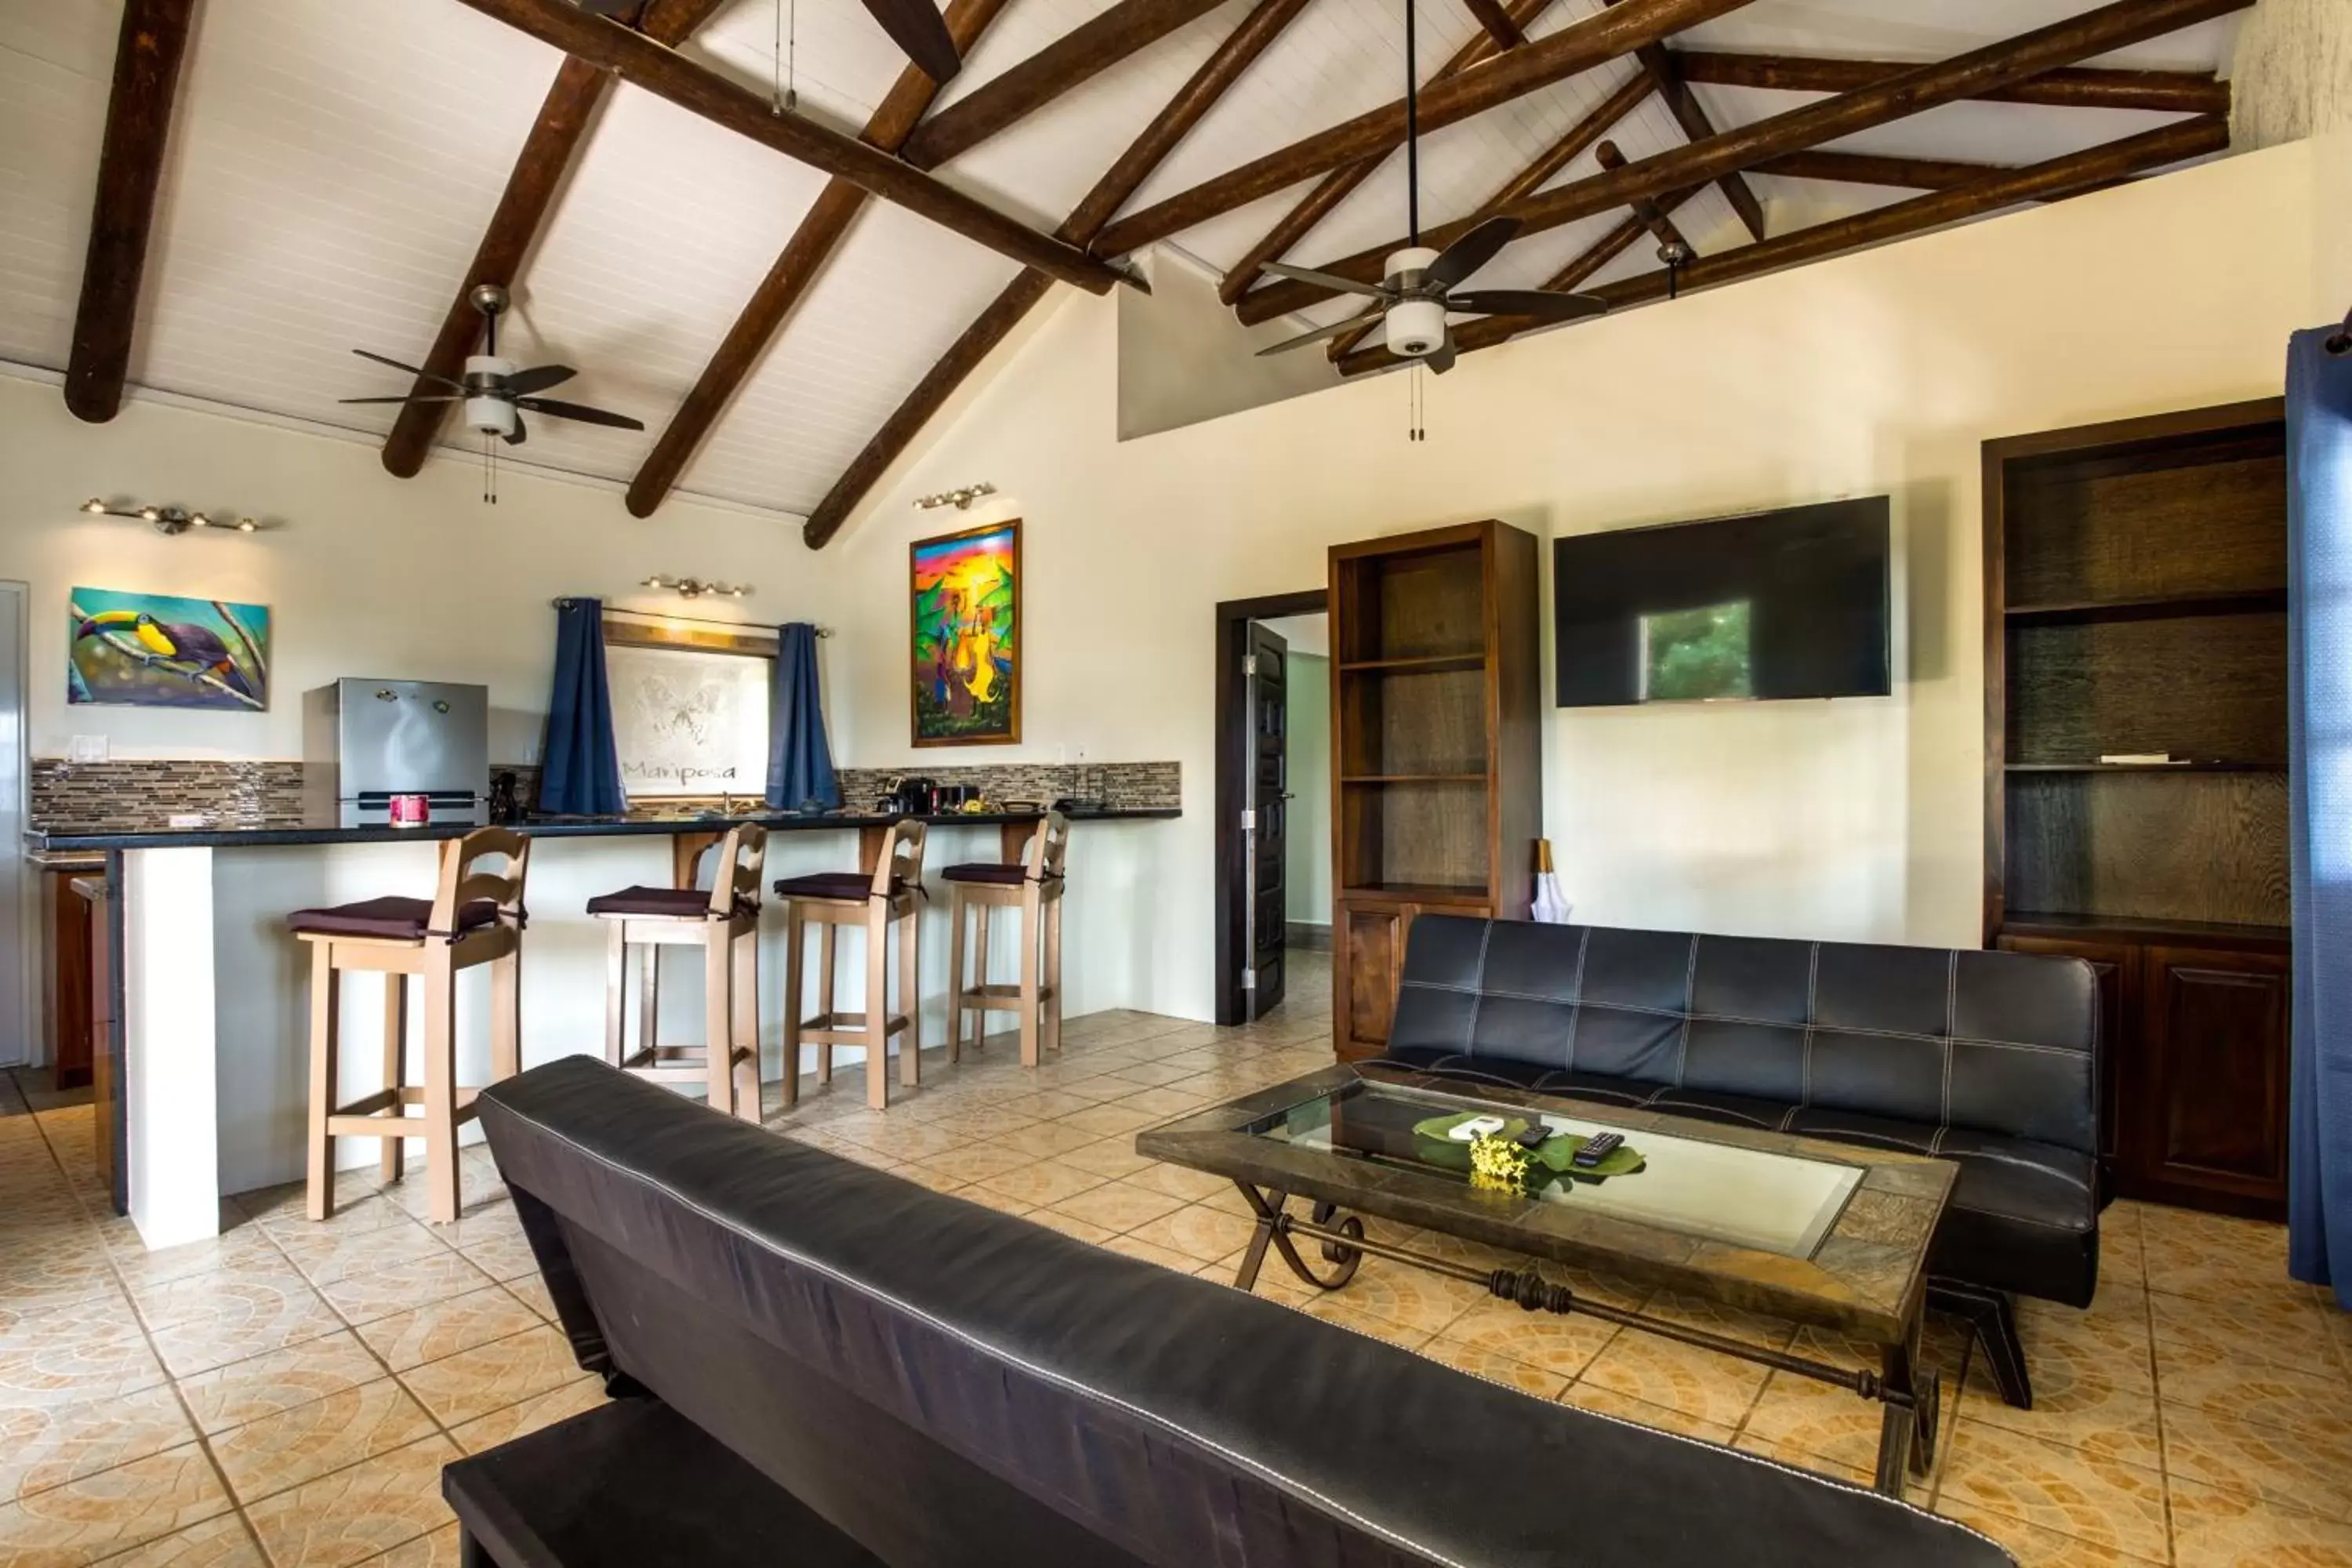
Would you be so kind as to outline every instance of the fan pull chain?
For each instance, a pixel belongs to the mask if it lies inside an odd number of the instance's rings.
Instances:
[[[772,114],[780,116],[797,110],[796,68],[797,0],[776,0],[775,21],[775,37],[772,57],[773,78]]]
[[[1417,360],[1408,371],[1409,441],[1425,442],[1425,392],[1423,365]]]

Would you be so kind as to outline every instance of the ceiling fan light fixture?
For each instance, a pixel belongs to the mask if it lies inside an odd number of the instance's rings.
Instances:
[[[1390,351],[1404,357],[1420,358],[1433,353],[1445,340],[1445,307],[1441,300],[1407,299],[1390,306],[1383,319],[1385,342]]]

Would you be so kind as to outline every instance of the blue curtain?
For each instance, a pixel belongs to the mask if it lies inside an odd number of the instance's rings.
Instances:
[[[543,750],[538,807],[542,812],[571,814],[611,814],[625,811],[627,804],[618,762],[601,621],[601,600],[572,597],[559,605],[555,670]]]
[[[2334,1286],[2338,1300],[2352,1309],[2352,355],[2331,356],[2323,346],[2332,329],[2298,332],[2291,342],[2287,382],[2290,556],[2290,798],[2294,923],[2293,1047],[2290,1082],[2290,1271],[2299,1280]]]
[[[819,685],[816,627],[804,622],[779,627],[779,656],[772,684],[771,751],[765,794],[766,804],[778,809],[796,810],[811,804],[830,809],[841,805],[841,795],[825,733]]]

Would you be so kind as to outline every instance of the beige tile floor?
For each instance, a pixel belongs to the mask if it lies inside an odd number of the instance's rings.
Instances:
[[[599,1396],[566,1354],[495,1172],[479,1150],[467,1155],[465,1215],[449,1228],[423,1224],[421,1188],[375,1190],[372,1173],[347,1175],[343,1210],[323,1226],[304,1220],[297,1188],[247,1194],[226,1205],[219,1240],[153,1254],[104,1206],[89,1173],[90,1109],[0,1075],[0,1564],[425,1564],[455,1563],[454,1528],[437,1493],[441,1464],[583,1409]],[[2029,1564],[2352,1565],[2352,1322],[2284,1276],[2278,1228],[2121,1204],[2105,1224],[2102,1292],[2092,1310],[2023,1309],[2039,1401],[2031,1414],[2002,1406],[1948,1328],[1933,1336],[1948,1381],[1942,1451],[1917,1500],[2004,1541]],[[953,1067],[927,1052],[925,1086],[880,1116],[865,1110],[854,1074],[772,1123],[791,1135],[1162,1266],[1228,1280],[1249,1226],[1230,1187],[1132,1153],[1135,1129],[1328,1061],[1328,978],[1317,955],[1300,955],[1288,1004],[1260,1026],[1233,1031],[1130,1013],[1072,1020],[1061,1058],[1024,1072],[1007,1040]],[[1590,1320],[1532,1317],[1448,1280],[1369,1259],[1346,1290],[1316,1297],[1270,1264],[1260,1293],[1527,1393],[1743,1447],[1826,1473],[1862,1476],[1875,1445],[1873,1412],[1850,1395]],[[1769,1321],[1586,1277],[1584,1289],[1757,1341],[1834,1357],[1859,1351]]]

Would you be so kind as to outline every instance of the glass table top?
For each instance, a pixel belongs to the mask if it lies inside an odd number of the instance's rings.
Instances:
[[[1469,1145],[1416,1134],[1414,1124],[1468,1110],[1544,1124],[1555,1131],[1583,1136],[1616,1130],[1644,1162],[1640,1171],[1597,1180],[1577,1173],[1553,1174],[1538,1164],[1526,1195],[1624,1220],[1796,1258],[1810,1258],[1833,1226],[1865,1173],[1861,1166],[1611,1125],[1607,1122],[1361,1079],[1270,1115],[1245,1129],[1255,1136],[1470,1184]]]

